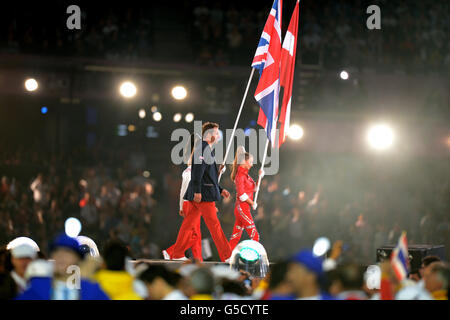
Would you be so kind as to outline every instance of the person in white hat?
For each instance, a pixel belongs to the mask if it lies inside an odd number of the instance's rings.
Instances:
[[[11,276],[14,280],[17,286],[17,295],[25,291],[27,284],[25,277],[25,272],[29,263],[36,259],[37,255],[36,248],[28,244],[21,244],[11,249],[11,262],[13,266],[13,270],[10,272]]]

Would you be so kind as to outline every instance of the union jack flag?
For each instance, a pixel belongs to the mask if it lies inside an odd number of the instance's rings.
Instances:
[[[406,278],[409,272],[409,258],[407,241],[406,234],[404,231],[400,237],[397,245],[392,252],[391,257],[391,264],[395,274],[398,280],[401,281]]]
[[[260,107],[258,118],[258,124],[263,127],[266,131],[268,139],[272,142],[272,147],[275,140],[276,126],[278,114],[279,101],[280,81],[281,45],[281,29],[282,7],[282,0],[274,0],[270,13],[265,25],[252,63],[252,67],[258,69],[260,73],[260,78],[254,96]]]

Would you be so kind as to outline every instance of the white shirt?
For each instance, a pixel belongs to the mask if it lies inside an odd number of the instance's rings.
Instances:
[[[79,298],[79,290],[70,288],[66,285],[66,282],[60,281],[54,281],[53,286],[53,290],[51,299],[54,300],[78,300]]]
[[[179,290],[174,290],[171,292],[162,299],[163,300],[188,300],[188,298]]]
[[[27,286],[27,281],[16,273],[15,271],[11,271],[10,274],[13,279],[15,282],[18,288],[19,293],[20,292],[24,292]]]
[[[182,183],[180,193],[180,211],[182,210],[184,201],[185,201],[183,198],[185,194],[188,187],[189,183],[191,179],[191,166],[189,166],[183,171],[182,176]]]

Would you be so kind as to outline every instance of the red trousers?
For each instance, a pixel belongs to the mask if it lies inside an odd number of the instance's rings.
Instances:
[[[221,227],[220,221],[218,220],[215,202],[203,202],[197,203],[193,201],[189,201],[191,207],[189,211],[186,215],[178,234],[177,240],[174,246],[172,258],[177,259],[183,257],[185,251],[189,248],[192,241],[192,235],[197,226],[200,228],[200,219],[202,216],[209,230],[218,251],[221,261],[224,261],[231,256],[231,250],[227,239]]]
[[[200,223],[198,223],[198,224],[192,227],[191,238],[188,248],[191,248],[192,252],[193,255],[196,260],[203,261],[202,254],[201,236]],[[188,201],[184,201],[183,204],[183,213],[187,216],[192,207],[191,203]],[[171,258],[174,258],[173,253],[174,255],[175,244],[165,250],[169,254]],[[186,219],[185,217],[182,225],[182,227],[186,220]]]
[[[243,230],[245,229],[251,240],[259,241],[259,234],[256,229],[250,210],[250,206],[247,202],[242,202],[236,204],[234,212],[235,216],[235,223],[232,234],[230,240],[230,246],[232,251],[236,247],[240,240]]]

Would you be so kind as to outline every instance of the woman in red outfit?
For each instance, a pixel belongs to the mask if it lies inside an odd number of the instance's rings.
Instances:
[[[259,241],[259,234],[256,229],[250,210],[251,206],[256,211],[256,202],[253,201],[254,193],[256,188],[256,184],[253,179],[249,176],[248,171],[253,165],[253,156],[249,153],[245,151],[244,147],[240,146],[237,151],[232,168],[231,177],[236,186],[236,201],[234,213],[235,215],[235,222],[232,234],[230,240],[230,246],[232,251],[239,242],[243,231],[245,229],[251,240]]]

